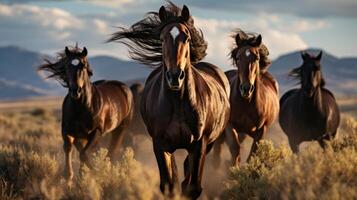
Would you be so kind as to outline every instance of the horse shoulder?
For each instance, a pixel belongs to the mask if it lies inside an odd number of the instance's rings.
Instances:
[[[297,89],[293,89],[288,91],[281,97],[280,102],[280,107],[282,107],[282,106],[288,98],[292,96],[294,93],[295,95],[298,90],[299,92],[299,89],[295,88]]]
[[[329,96],[334,100],[336,100],[336,99],[332,92],[329,90],[325,88],[321,88],[321,92],[322,90],[323,94],[327,94]]]
[[[279,87],[278,83],[271,73],[267,72],[266,72],[262,74],[263,79],[263,83],[266,85],[267,85],[272,88],[273,88],[273,89],[276,93],[277,95],[279,92]]]
[[[229,99],[230,93],[230,85],[228,80],[224,72],[218,67],[210,63],[204,62],[200,62],[196,64],[193,66],[197,69],[205,72],[214,78],[217,82],[221,84],[221,85],[225,91]]]

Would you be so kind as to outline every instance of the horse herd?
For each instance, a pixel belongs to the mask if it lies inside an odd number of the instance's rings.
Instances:
[[[152,138],[153,147],[160,173],[160,189],[171,194],[179,182],[174,153],[176,149],[185,149],[189,152],[184,162],[184,180],[181,185],[183,194],[188,198],[197,199],[202,191],[201,183],[206,155],[212,148],[218,164],[221,146],[226,141],[232,156],[232,165],[240,165],[240,144],[248,134],[254,139],[248,160],[257,149],[257,144],[264,136],[268,128],[279,114],[280,125],[288,137],[292,151],[297,152],[299,143],[309,140],[317,140],[323,148],[324,141],[334,137],[340,120],[339,111],[333,94],[325,88],[320,63],[322,52],[315,56],[302,52],[303,65],[289,72],[291,76],[297,78],[301,84],[301,88],[290,90],[282,96],[279,103],[278,84],[268,70],[270,64],[268,48],[263,44],[261,35],[250,34],[240,30],[235,31],[235,47],[229,55],[236,69],[224,72],[215,65],[201,61],[206,55],[207,44],[201,31],[195,27],[193,19],[187,6],[180,8],[170,2],[166,6],[162,6],[158,12],[151,12],[129,28],[121,28],[107,41],[124,43],[130,50],[130,58],[155,68],[147,78],[142,94],[134,98],[130,88],[118,81],[101,80],[91,83],[90,78],[93,73],[88,62],[86,48],[65,48],[56,62],[48,61],[38,68],[50,73],[49,77],[57,79],[63,86],[68,88],[68,93],[63,102],[62,113],[62,127],[63,147],[65,155],[65,176],[69,181],[73,176],[71,157],[73,146],[80,152],[81,163],[91,166],[90,157],[103,134],[111,132],[112,136],[109,148],[109,157],[113,159],[124,136],[123,132],[131,123],[136,107],[140,107],[140,112],[148,132]],[[140,98],[139,106],[134,106]]]

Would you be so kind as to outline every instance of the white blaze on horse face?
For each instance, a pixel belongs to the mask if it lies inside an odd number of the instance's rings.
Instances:
[[[180,32],[179,29],[175,26],[171,29],[170,33],[173,39],[174,42],[177,36],[178,36]]]
[[[71,64],[74,66],[76,66],[81,62],[77,59],[73,59],[71,62]]]
[[[248,48],[245,52],[246,57],[249,57],[251,53],[249,49]]]

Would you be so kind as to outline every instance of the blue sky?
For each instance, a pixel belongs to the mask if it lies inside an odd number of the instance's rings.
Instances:
[[[230,64],[227,55],[233,44],[233,40],[229,36],[233,29],[238,28],[252,32],[261,33],[263,37],[263,42],[267,44],[273,59],[283,54],[296,50],[300,50],[310,47],[321,48],[339,57],[346,57],[357,56],[357,11],[357,0],[274,0],[269,1],[259,0],[191,0],[178,0],[173,2],[180,6],[186,3],[194,17],[196,25],[202,29],[209,46],[207,60],[216,64],[222,65],[226,69]],[[129,26],[134,22],[140,19],[146,12],[156,10],[166,2],[157,0],[106,0],[102,1],[80,0],[71,1],[67,0],[57,1],[35,0],[0,0],[0,46],[15,45],[28,49],[50,54],[62,49],[66,46],[79,42],[80,46],[86,45],[90,55],[106,54],[126,59],[128,54],[126,48],[119,44],[108,44],[103,42],[115,31],[115,26]]]

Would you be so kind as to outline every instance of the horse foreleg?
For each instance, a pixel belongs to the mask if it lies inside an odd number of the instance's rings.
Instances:
[[[240,154],[240,143],[238,134],[234,128],[230,128],[226,134],[226,141],[230,151],[231,155],[231,165],[234,166],[239,166],[240,164],[240,159],[241,161]]]
[[[291,138],[288,138],[290,147],[293,152],[294,153],[298,153],[299,151],[299,141],[298,143],[295,139]]]
[[[87,139],[88,142],[87,143],[83,150],[80,153],[80,158],[81,162],[86,164],[88,167],[92,167],[91,162],[90,164],[89,156],[91,152],[92,154],[94,150],[99,141],[100,135],[101,137],[100,131],[96,130],[89,134],[89,135]]]
[[[175,181],[177,181],[177,172],[176,163],[171,161],[175,161],[171,153],[163,151],[158,143],[154,141],[153,146],[155,155],[159,169],[160,175],[160,189],[162,193],[166,193],[166,189],[168,189],[169,195],[173,195],[173,190],[175,186]]]
[[[200,195],[202,191],[202,188],[201,183],[204,166],[207,145],[207,141],[206,137],[202,137],[202,139],[196,143],[193,147],[193,148],[189,153],[188,158],[189,168],[189,172],[188,179],[184,179],[186,180],[182,183],[182,188],[184,195],[190,198],[191,199],[197,199]]]
[[[252,134],[253,138],[253,142],[250,153],[248,157],[248,160],[246,161],[250,161],[251,157],[254,155],[257,150],[258,144],[260,140],[264,137],[266,130],[266,126],[264,125],[263,127],[257,130],[256,131],[256,132]]]
[[[118,128],[113,131],[112,136],[110,143],[109,150],[109,156],[112,162],[115,161],[115,155],[117,155],[119,151],[119,149],[118,147],[122,144],[124,136],[125,135],[123,129],[124,131],[124,126],[123,124],[118,127]]]
[[[69,181],[73,178],[73,173],[72,160],[72,156],[73,144],[74,138],[66,134],[63,134],[63,139],[64,143],[63,144],[63,148],[65,155],[65,165],[64,174],[65,178]]]
[[[74,144],[78,152],[81,153],[83,150],[87,142],[87,140],[83,139],[76,138],[74,141]],[[84,163],[82,161],[80,164],[80,168],[82,168]]]

